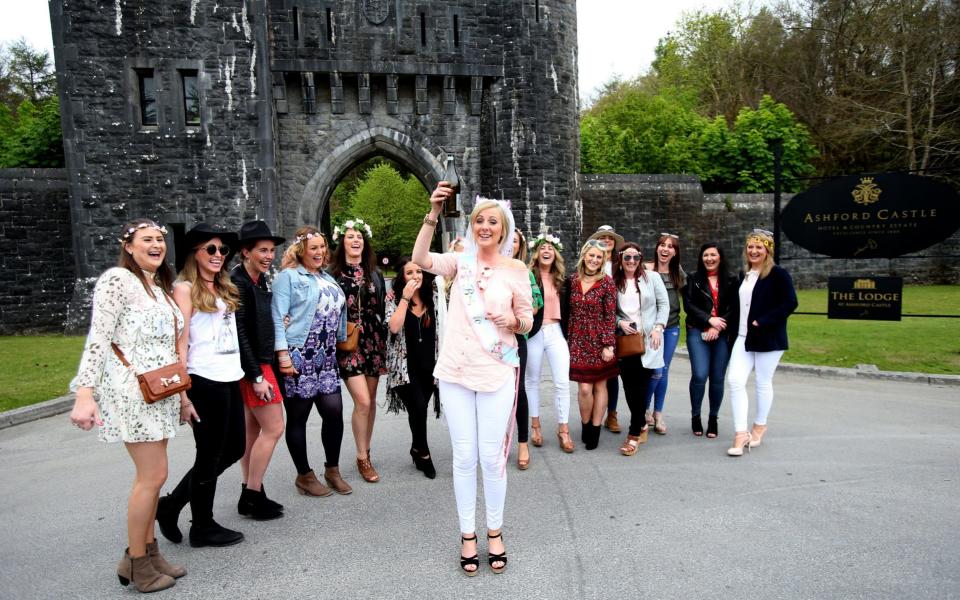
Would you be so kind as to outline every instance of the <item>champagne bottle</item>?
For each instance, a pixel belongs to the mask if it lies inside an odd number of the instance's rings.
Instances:
[[[450,218],[456,218],[460,216],[460,202],[459,198],[460,194],[461,182],[454,163],[454,159],[452,155],[448,155],[446,161],[446,169],[444,179],[450,187],[454,189],[454,194],[447,198],[444,203],[443,216]]]

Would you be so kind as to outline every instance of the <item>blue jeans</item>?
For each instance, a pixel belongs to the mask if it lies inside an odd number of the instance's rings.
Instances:
[[[645,404],[645,410],[649,411],[653,399],[654,412],[662,412],[668,384],[668,371],[680,337],[680,329],[678,325],[664,330],[663,335],[664,351],[663,349],[664,366],[654,370],[648,388]]]
[[[692,414],[695,418],[700,416],[702,403],[707,381],[709,377],[709,416],[717,417],[723,399],[725,374],[730,355],[730,345],[724,335],[712,342],[702,341],[700,329],[687,328],[687,345],[691,367],[691,378],[689,386]]]

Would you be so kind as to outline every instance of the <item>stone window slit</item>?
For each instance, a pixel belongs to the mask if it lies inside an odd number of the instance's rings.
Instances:
[[[328,7],[325,10],[326,19],[327,37],[327,41],[332,44],[334,39],[333,34],[333,26],[332,9]]]
[[[157,110],[156,81],[154,70],[149,68],[136,69],[138,88],[138,109],[141,126],[154,127],[158,126],[159,120]]]
[[[459,15],[453,15],[453,33],[454,47],[460,47],[460,40]]]
[[[540,21],[540,0],[535,0],[535,20],[538,24]]]
[[[184,124],[188,126],[199,126],[201,123],[201,110],[200,95],[198,81],[198,70],[179,70],[182,95],[182,107],[184,120]]]
[[[293,37],[294,41],[300,41],[300,11],[298,7],[293,7],[292,12],[292,17]]]
[[[421,12],[420,15],[420,39],[422,47],[426,47],[427,43],[426,21],[426,17],[425,13]]]

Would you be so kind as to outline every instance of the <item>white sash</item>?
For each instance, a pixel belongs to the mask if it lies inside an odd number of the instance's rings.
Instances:
[[[477,284],[477,271],[478,263],[476,254],[461,253],[458,257],[458,268],[457,275],[460,286],[464,309],[474,331],[483,349],[494,358],[511,367],[518,368],[519,364],[518,350],[515,346],[505,345],[500,338],[497,326],[492,322],[486,319],[484,301]]]

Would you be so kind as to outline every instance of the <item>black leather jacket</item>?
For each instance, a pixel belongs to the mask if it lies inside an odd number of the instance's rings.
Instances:
[[[246,378],[252,381],[263,374],[259,364],[272,364],[274,353],[274,332],[271,314],[271,305],[272,293],[267,289],[265,277],[260,277],[260,284],[255,284],[241,263],[231,269],[231,279],[240,292],[240,306],[237,311],[236,318],[241,364]]]
[[[713,301],[707,277],[699,272],[688,275],[686,284],[682,291],[683,303],[686,314],[686,327],[702,331],[709,328],[709,320],[713,306]],[[718,316],[726,320],[727,327],[724,333],[729,342],[736,339],[739,307],[739,297],[738,293],[739,283],[737,277],[728,275],[725,280],[718,281]]]

